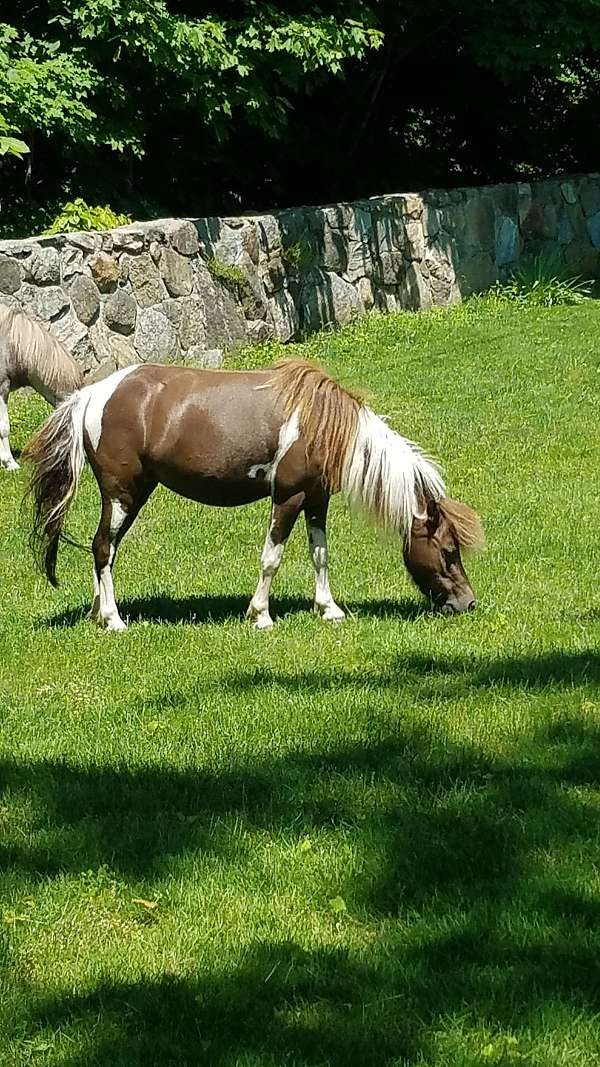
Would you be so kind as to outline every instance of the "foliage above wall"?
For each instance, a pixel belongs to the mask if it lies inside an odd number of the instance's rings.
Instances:
[[[185,0],[48,0],[33,6],[23,0],[3,0],[0,27],[0,212],[4,234],[22,232],[41,208],[51,217],[60,205],[79,196],[140,216],[234,212],[293,203],[349,199],[400,188],[478,183],[569,170],[592,170],[597,163],[593,136],[600,107],[600,0],[532,0],[450,0],[441,7],[435,0],[335,0],[319,5],[301,0],[230,0],[207,7]]]

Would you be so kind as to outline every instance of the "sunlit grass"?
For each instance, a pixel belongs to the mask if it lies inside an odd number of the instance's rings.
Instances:
[[[444,463],[450,492],[474,506],[484,519],[489,548],[467,565],[481,607],[472,615],[450,619],[429,616],[403,571],[400,548],[351,516],[342,500],[332,502],[330,528],[333,595],[349,612],[344,626],[330,627],[311,615],[312,574],[300,525],[292,538],[274,592],[275,629],[258,635],[242,619],[253,586],[267,517],[265,504],[229,512],[200,508],[159,489],[122,545],[115,569],[117,599],[131,624],[127,634],[101,634],[84,618],[91,594],[90,556],[66,546],[59,557],[60,590],[52,591],[32,567],[20,505],[25,477],[3,475],[0,481],[0,708],[0,1064],[11,1065],[207,1064],[213,1067],[391,1065],[586,1065],[600,1063],[597,1013],[600,951],[600,717],[598,636],[600,617],[598,305],[523,311],[472,305],[450,311],[363,320],[350,330],[318,336],[301,348],[346,383],[366,388],[372,405]],[[86,475],[72,518],[71,534],[88,544],[99,512],[95,483]],[[47,409],[36,397],[12,398],[13,443],[20,449]],[[281,351],[269,348],[237,357],[245,366],[268,361]]]

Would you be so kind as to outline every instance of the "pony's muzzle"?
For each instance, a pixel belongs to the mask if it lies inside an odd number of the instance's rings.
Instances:
[[[476,600],[472,596],[469,600],[461,601],[447,600],[439,609],[442,614],[448,616],[456,614],[460,614],[467,611],[473,611],[476,607]]]

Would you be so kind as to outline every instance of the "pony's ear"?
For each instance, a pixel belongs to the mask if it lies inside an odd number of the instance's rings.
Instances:
[[[432,498],[429,498],[427,502],[427,516],[426,523],[428,535],[433,536],[438,529],[441,519],[441,512],[438,502]]]

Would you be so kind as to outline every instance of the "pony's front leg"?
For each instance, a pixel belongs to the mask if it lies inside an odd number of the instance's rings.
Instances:
[[[261,556],[261,573],[257,587],[246,613],[247,617],[253,620],[256,628],[261,630],[270,629],[274,624],[269,612],[269,598],[272,581],[280,566],[284,551],[285,545],[304,502],[304,493],[299,493],[282,504],[272,504],[269,527]]]
[[[328,561],[326,527],[326,521],[329,500],[327,499],[316,504],[306,503],[305,512],[309,545],[309,550],[315,571],[315,599],[314,604],[315,612],[321,615],[324,620],[331,621],[342,621],[345,617],[344,611],[337,605],[332,596],[329,585],[328,572]]]
[[[12,454],[9,441],[10,425],[7,403],[9,388],[3,387],[0,394],[0,467],[13,471],[19,469],[19,465],[15,460]]]

